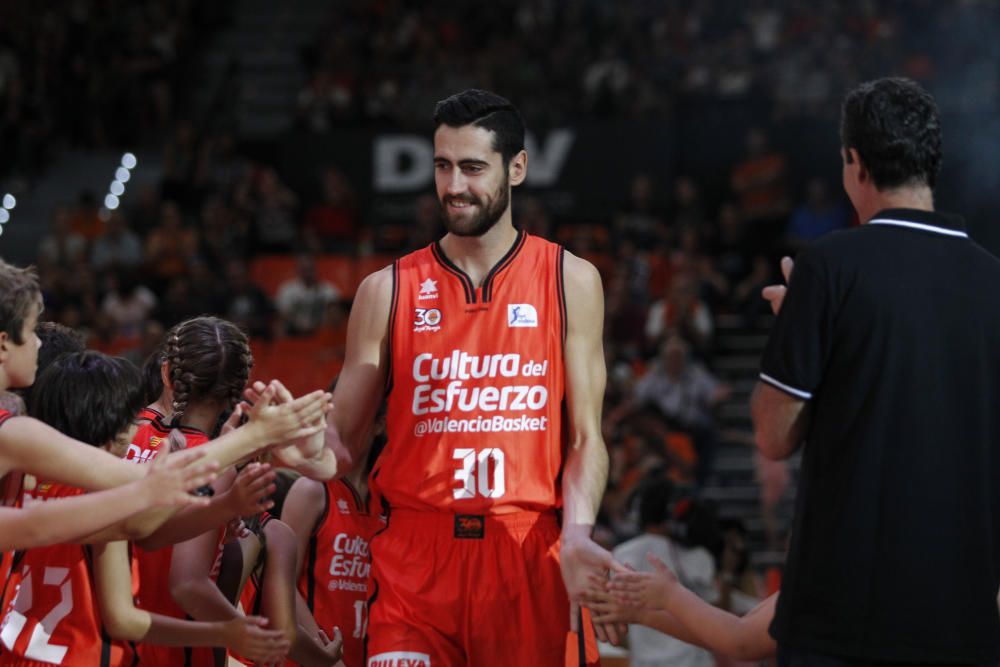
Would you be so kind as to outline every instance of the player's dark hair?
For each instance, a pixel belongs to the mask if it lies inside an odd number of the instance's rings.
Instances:
[[[451,96],[437,103],[434,112],[433,119],[435,130],[442,125],[458,128],[468,125],[473,125],[493,132],[493,149],[501,154],[504,166],[508,166],[512,158],[524,149],[525,137],[525,125],[520,113],[509,100],[493,93],[477,89],[469,89]]]
[[[942,142],[939,111],[933,97],[915,82],[905,78],[883,78],[861,84],[847,94],[842,105],[841,126],[841,139],[844,149],[855,149],[869,172],[876,187],[880,190],[912,185],[935,186],[940,170],[942,158]]]
[[[0,329],[17,345],[24,344],[23,333],[24,322],[29,315],[31,306],[41,301],[41,293],[37,273],[34,267],[19,268],[0,259]]]
[[[141,370],[142,382],[144,401],[146,405],[151,404],[158,400],[162,393],[164,388],[161,371],[162,364],[165,360],[165,340],[155,351],[149,354],[143,363]]]
[[[670,504],[674,494],[673,484],[664,477],[658,477],[644,482],[638,494],[639,512],[639,526],[644,529],[651,526],[665,526],[670,514]]]
[[[173,424],[179,424],[189,403],[210,400],[219,402],[223,408],[231,407],[238,402],[247,383],[253,362],[246,335],[233,323],[216,317],[202,316],[179,323],[167,333],[163,353],[168,366],[173,399]]]
[[[48,321],[38,322],[36,329],[36,333],[42,345],[38,351],[36,378],[40,376],[54,360],[66,354],[80,352],[86,349],[84,338],[80,333],[59,323]],[[28,407],[32,404],[33,386],[17,389]]]
[[[31,415],[70,437],[97,446],[101,446],[114,440],[133,421],[143,405],[139,370],[127,359],[110,356],[91,350],[65,354],[55,359],[35,381]]]

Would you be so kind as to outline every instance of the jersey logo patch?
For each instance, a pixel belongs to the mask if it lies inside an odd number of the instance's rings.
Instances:
[[[508,315],[507,317],[508,327],[538,327],[538,317],[537,312],[534,306],[530,304],[508,304],[507,309]]]
[[[436,308],[427,309],[421,308],[416,308],[414,319],[414,332],[419,332],[428,331],[435,332],[441,329],[442,312]]]
[[[418,296],[418,300],[422,300],[435,299],[439,298],[437,283],[434,279],[428,278],[420,284],[420,291]]]
[[[485,521],[483,516],[477,515],[455,515],[454,530],[454,537],[460,539],[483,539],[485,530]]]
[[[402,651],[393,651],[370,656],[368,660],[368,667],[431,667],[430,656],[425,653]]]
[[[343,514],[349,514],[350,512],[348,503],[343,499],[338,499],[337,504],[338,510]]]

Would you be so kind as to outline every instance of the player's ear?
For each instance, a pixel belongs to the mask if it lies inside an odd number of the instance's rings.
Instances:
[[[511,186],[517,186],[525,181],[527,173],[528,156],[525,150],[522,150],[512,157],[508,166],[508,175]]]

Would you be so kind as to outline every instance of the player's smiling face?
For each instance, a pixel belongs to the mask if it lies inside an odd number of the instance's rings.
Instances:
[[[509,209],[510,195],[510,182],[501,154],[493,148],[494,132],[470,124],[458,128],[442,125],[435,131],[434,142],[435,180],[437,193],[448,231],[459,236],[481,236],[494,226]]]

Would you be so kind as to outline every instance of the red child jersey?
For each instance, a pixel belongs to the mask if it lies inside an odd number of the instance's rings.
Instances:
[[[373,515],[355,489],[345,480],[330,480],[324,484],[325,508],[313,530],[298,586],[317,623],[327,636],[332,638],[334,626],[341,628],[343,639],[343,661],[346,667],[364,667],[364,641],[367,622],[367,601],[369,594],[370,556],[369,543],[374,534],[386,526],[381,516]]]
[[[564,451],[563,423],[565,306],[562,275],[563,248],[520,231],[512,247],[478,287],[445,256],[437,243],[403,257],[393,265],[393,302],[390,316],[387,425],[388,443],[371,476],[372,495],[392,508],[479,514],[551,510],[562,503],[559,483]]]
[[[1,500],[4,506],[15,506],[20,484],[20,475],[11,470],[7,475],[0,479],[0,492],[2,496]],[[11,572],[13,551],[0,552],[0,590],[5,589]],[[0,409],[0,427],[14,414],[6,410]]]
[[[0,665],[40,666],[45,665],[90,665],[108,667],[134,664],[134,651],[129,643],[110,640],[103,632],[94,587],[89,546],[65,544],[26,550],[19,562],[16,577],[16,591],[4,614],[0,636],[4,649],[0,654]],[[25,494],[25,504],[81,495],[83,490],[55,483],[40,482],[31,494]]]
[[[172,545],[153,551],[145,551],[140,547],[135,550],[139,580],[136,602],[136,606],[145,610],[177,618],[186,618],[186,614],[174,600],[170,591],[169,576],[173,550]],[[139,415],[138,420],[149,420],[140,426],[129,447],[125,458],[136,463],[152,462],[162,448],[168,448],[171,428],[161,413],[146,407]],[[212,664],[211,648],[197,648],[192,651],[181,647],[167,647],[143,643],[138,646],[142,664],[165,666],[197,664]],[[209,441],[207,434],[195,428],[180,427],[188,448],[202,445]],[[212,575],[217,575],[218,556]]]

